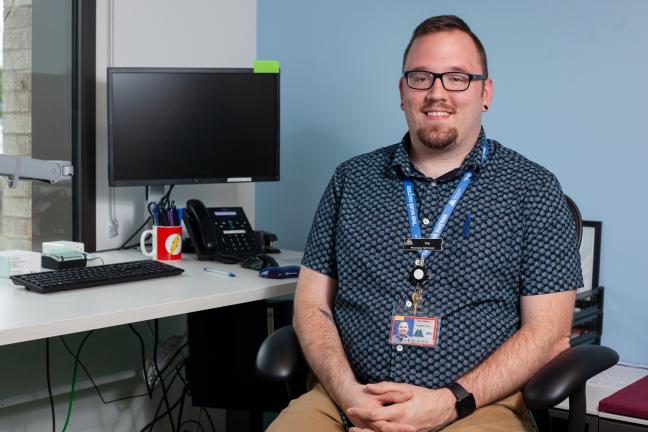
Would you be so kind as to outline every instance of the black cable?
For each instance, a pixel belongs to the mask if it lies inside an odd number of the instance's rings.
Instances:
[[[163,418],[167,415],[167,411],[158,416],[164,402],[163,400],[160,400],[154,415],[154,419],[143,428],[142,428],[140,432],[144,432],[148,428],[151,432],[156,422]],[[184,364],[175,368],[175,374],[172,378],[169,384],[169,389],[178,377],[181,377],[181,369]],[[171,409],[175,408],[174,405]]]
[[[50,339],[48,338],[45,339],[46,361],[46,368],[47,386],[50,405],[51,409],[52,425],[52,431],[56,432],[56,424],[54,403],[52,391],[51,381],[50,364],[50,345],[49,347]]]
[[[148,378],[146,372],[146,355],[145,353],[146,349],[144,345],[144,339],[135,328],[132,324],[127,324],[140,341],[140,345],[141,349],[140,351],[142,360],[142,366],[144,373],[144,379],[148,393],[150,398],[153,392],[153,388],[155,387],[155,383],[160,375],[165,373],[164,372],[173,365],[173,362],[180,353],[188,346],[189,346],[189,342],[186,342],[181,345],[171,357],[168,363],[160,370],[161,374],[157,374],[156,370],[156,376],[152,383],[149,386]]]
[[[117,249],[119,250],[126,249],[137,245],[134,245],[129,247],[125,246],[146,226],[151,219],[151,216],[149,215],[143,224]],[[170,185],[169,189],[162,197],[156,205],[160,206],[168,204],[171,191],[173,190],[175,185]]]
[[[167,369],[171,367],[178,368],[184,366],[187,360],[186,358],[181,361],[177,366],[173,366],[173,362],[178,355],[182,353],[183,349],[188,346],[188,342],[182,344],[171,357],[169,361],[160,371],[163,377]],[[155,378],[151,384],[151,387],[153,390],[158,379],[157,374]],[[184,380],[182,381],[187,383]]]
[[[149,423],[142,428],[139,432],[145,432],[148,428],[151,432],[153,430],[153,426],[160,420],[168,415],[172,415],[172,410],[176,408],[184,397],[185,391],[183,390],[181,397],[172,405],[170,406],[168,410],[158,415],[157,414],[163,402],[161,400],[158,407],[158,411],[156,411],[156,417]],[[175,427],[175,423],[173,426]]]
[[[217,432],[211,416],[208,411],[205,407],[201,407],[202,412],[204,412],[207,417],[209,423],[211,428],[212,432]]]
[[[142,337],[132,324],[129,323],[128,326],[138,338],[140,343],[140,348],[142,367],[143,369],[144,379],[148,394],[150,400],[152,397],[152,388],[153,387],[149,386],[147,373],[145,357],[146,357],[145,352],[146,351],[144,339]]]
[[[212,418],[208,411],[205,407],[200,407],[201,411],[204,412],[207,418],[210,425],[210,427],[213,432],[217,432],[215,425]],[[184,384],[188,386],[189,385],[187,381],[181,376],[180,375],[181,382],[182,380]]]
[[[114,251],[131,249],[134,248],[139,247],[139,243],[128,246],[112,248],[99,250],[98,250],[93,253],[100,253]]]
[[[151,219],[151,216],[148,216],[144,223],[121,245],[117,250],[127,249],[126,245],[146,226]]]
[[[187,383],[185,383],[181,397],[180,407],[179,407],[177,419],[177,432],[181,432],[180,427],[181,429],[183,411],[184,409],[185,398],[189,388]]]
[[[107,404],[125,400],[127,400],[141,397],[150,396],[146,393],[143,393],[143,394],[128,396],[112,400],[106,402]],[[178,366],[180,367],[184,366],[184,363],[182,363]],[[178,371],[175,372],[178,373]],[[171,375],[171,373],[168,374]]]
[[[168,399],[168,391],[165,384],[158,365],[157,358],[157,352],[159,340],[159,324],[157,318],[154,321],[154,341],[153,362],[157,376],[159,378],[163,393],[163,398],[165,405],[167,409],[172,431],[176,432],[175,425],[172,414]]]
[[[105,400],[92,376],[78,355],[72,351],[62,335],[59,338],[68,352],[83,369],[103,403],[108,404],[116,402],[140,397],[151,396],[149,393],[124,397],[108,401]],[[194,420],[181,421],[184,407],[184,399],[188,393],[188,383],[182,376],[182,369],[185,365],[188,359],[183,359],[174,369],[175,374],[172,378],[169,384],[169,390],[178,377],[184,384],[183,393],[180,400],[180,408],[177,427],[179,431],[183,424],[192,423],[197,423],[204,432],[204,427]],[[159,416],[157,415],[161,408],[163,401],[160,401],[158,408],[155,414],[156,418],[150,423],[143,430],[150,426],[152,431],[153,425],[178,406],[178,402],[173,404],[168,411]],[[54,412],[53,399],[51,395],[51,391],[49,367],[49,341],[47,338],[46,343],[46,350],[48,385],[48,389],[50,393],[50,399],[53,416]],[[173,361],[182,351],[188,344],[186,343],[179,347],[171,358],[170,362],[159,372],[163,374],[171,365]],[[204,411],[213,430],[215,430],[212,420],[208,412]],[[141,342],[144,341],[136,330],[132,328],[133,332],[137,335]],[[90,332],[84,339],[81,345],[83,345],[92,332]],[[53,420],[53,427],[55,431],[55,423]]]
[[[201,431],[205,432],[204,426],[197,421],[195,420],[193,420],[189,419],[191,420],[186,420],[180,424],[180,428],[179,429],[186,424],[195,424],[200,427]],[[179,430],[179,432],[183,432],[181,431]]]
[[[172,366],[173,362],[178,355],[182,352],[182,350],[188,346],[188,342],[185,342],[185,343],[181,345],[171,357],[167,364],[160,370],[163,372],[167,369]]]
[[[216,429],[210,414],[209,414],[208,410],[204,407],[200,407],[201,411],[204,412],[207,418],[211,428],[213,432],[216,432]],[[178,377],[182,380],[185,385],[185,386],[189,386],[188,382],[181,376]],[[183,361],[186,362],[186,359]],[[202,424],[201,427],[202,429]]]
[[[96,392],[104,404],[109,404],[124,400],[133,399],[150,395],[148,393],[128,396],[115,399],[111,400],[105,400],[98,386],[91,375],[87,368],[84,364],[69,347],[66,342],[62,336],[59,337],[61,341],[68,352],[79,364],[92,384]]]
[[[125,400],[133,399],[135,398],[149,396],[147,393],[143,393],[145,394],[134,395],[120,398],[108,401],[107,403],[112,403]],[[184,362],[180,365],[184,366]],[[176,373],[178,373],[177,370]],[[171,375],[171,374],[172,373],[168,374]]]
[[[100,260],[102,265],[104,265],[105,264],[103,258],[101,257],[88,258],[87,255],[86,258],[87,261]],[[84,254],[86,255],[88,254]]]

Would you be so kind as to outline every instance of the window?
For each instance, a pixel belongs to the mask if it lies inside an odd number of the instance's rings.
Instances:
[[[94,105],[94,2],[74,0],[4,0],[2,5],[4,18],[2,56],[1,153],[44,159],[74,161],[76,174],[73,182],[66,181],[55,184],[25,181],[19,182],[16,188],[10,188],[7,181],[3,179],[0,194],[0,249],[13,249],[40,250],[41,242],[58,239],[79,239],[89,210],[94,215],[94,190],[89,204],[85,186],[80,187],[82,169],[94,168],[79,163],[95,153],[84,150],[94,148],[94,107],[87,103],[89,92]],[[88,113],[92,118],[92,139],[81,145],[85,130],[83,121],[88,119]],[[86,85],[91,68],[92,89]],[[91,107],[91,113],[82,111]],[[91,56],[92,68],[88,67]],[[94,187],[94,180],[88,186]],[[87,49],[91,42],[92,50]]]

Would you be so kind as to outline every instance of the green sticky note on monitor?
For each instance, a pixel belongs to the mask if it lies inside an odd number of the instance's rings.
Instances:
[[[279,61],[275,60],[254,60],[254,73],[279,73],[280,69]]]

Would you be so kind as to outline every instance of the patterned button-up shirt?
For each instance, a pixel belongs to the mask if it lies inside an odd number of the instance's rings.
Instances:
[[[481,164],[482,147],[479,140],[460,167],[433,181],[415,168],[409,159],[410,139],[407,133],[401,142],[351,159],[338,166],[321,199],[308,240],[302,265],[337,280],[337,292],[334,303],[335,320],[348,360],[359,382],[368,383],[386,380],[436,388],[455,380],[479,364],[517,330],[520,324],[520,297],[569,290],[582,286],[580,260],[575,238],[575,227],[557,179],[547,170],[493,140],[488,140],[488,158]],[[413,178],[417,200],[419,220],[429,219],[429,224],[421,224],[422,235],[428,237],[443,208],[466,170],[474,170],[475,176],[453,213],[443,233],[443,250],[432,253],[424,264],[433,276],[424,286],[423,307],[438,310],[441,318],[437,347],[431,348],[406,346],[400,351],[388,342],[393,306],[404,305],[415,288],[409,278],[417,253],[403,250],[404,239],[411,236],[402,184],[403,175]]]

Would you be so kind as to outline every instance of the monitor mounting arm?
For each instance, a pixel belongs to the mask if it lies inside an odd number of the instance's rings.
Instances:
[[[75,173],[72,164],[67,161],[54,161],[33,159],[28,157],[15,156],[9,155],[0,155],[0,175],[2,175],[10,177],[10,187],[15,188],[20,178],[25,179],[45,181],[53,184],[64,179],[69,179]]]

